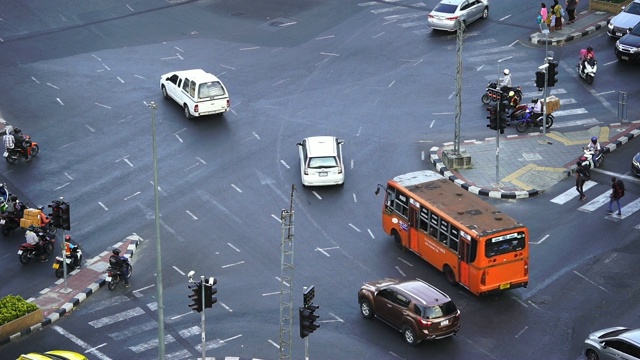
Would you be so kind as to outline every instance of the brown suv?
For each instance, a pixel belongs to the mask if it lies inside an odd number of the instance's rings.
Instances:
[[[440,339],[456,334],[460,327],[460,312],[450,298],[444,293],[435,287],[421,280],[402,281],[387,278],[382,280],[364,283],[358,293],[358,299],[362,315],[368,319],[375,316],[402,332],[407,343],[414,345],[424,340]]]

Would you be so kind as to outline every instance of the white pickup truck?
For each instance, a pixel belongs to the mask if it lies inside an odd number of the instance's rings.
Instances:
[[[230,109],[230,101],[228,93],[223,83],[215,76],[200,69],[178,71],[162,75],[160,82],[163,97],[166,99],[172,99],[183,107],[185,116],[189,118],[207,115],[224,113]]]

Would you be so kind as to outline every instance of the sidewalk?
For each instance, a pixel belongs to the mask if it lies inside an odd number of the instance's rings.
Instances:
[[[131,259],[142,239],[135,234],[128,237],[123,241],[116,244],[110,249],[91,259],[84,260],[81,268],[73,271],[67,276],[67,288],[63,279],[57,280],[55,286],[42,290],[37,298],[27,299],[35,304],[45,313],[42,322],[13,335],[0,339],[0,346],[20,339],[20,338],[51,324],[70,312],[89,296],[105,285],[105,271],[108,266],[108,262],[112,248],[119,248],[124,255]],[[47,264],[51,265],[55,259],[55,253]],[[55,270],[51,269],[52,278]]]
[[[561,181],[571,176],[575,171],[575,164],[583,152],[582,147],[588,144],[592,136],[598,136],[600,144],[604,147],[605,154],[609,154],[632,139],[640,136],[640,120],[636,121],[612,124],[608,126],[598,126],[585,130],[567,132],[549,131],[545,139],[541,131],[529,130],[530,134],[518,135],[501,135],[499,142],[499,183],[496,183],[496,137],[478,141],[473,139],[460,144],[460,150],[466,151],[471,156],[471,168],[449,170],[441,160],[443,151],[452,149],[454,144],[448,143],[441,147],[430,148],[430,158],[437,171],[466,190],[479,195],[507,199],[525,198],[537,195]]]
[[[565,43],[588,35],[600,29],[605,29],[609,21],[615,14],[599,11],[586,10],[576,14],[576,21],[571,25],[565,17],[565,22],[561,30],[549,32],[548,36],[539,31],[530,35],[530,39],[533,44],[561,45]]]

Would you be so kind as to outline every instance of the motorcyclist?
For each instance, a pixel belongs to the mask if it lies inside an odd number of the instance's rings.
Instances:
[[[48,224],[49,224],[51,220],[49,218],[44,212],[44,206],[40,205],[36,208],[40,211],[38,215],[39,220],[40,224],[40,228],[47,230]]]
[[[125,285],[127,287],[129,287],[128,272],[128,266],[125,266],[126,262],[127,264],[129,259],[124,256],[120,256],[121,251],[117,248],[112,250],[112,254],[109,259],[109,263],[111,267],[117,269],[122,275],[124,279]]]
[[[15,146],[15,139],[12,133],[13,132],[13,128],[9,126],[5,129],[5,134],[3,137],[3,143],[7,151],[14,148]]]
[[[581,49],[580,53],[581,69],[581,73],[584,74],[585,67],[585,63],[589,60],[590,65],[593,65],[593,61],[595,60],[595,54],[593,49],[590,45],[585,49]]]
[[[65,257],[73,259],[73,266],[77,268],[80,268],[80,262],[78,256],[77,251],[73,251],[79,246],[71,243],[71,236],[67,233],[64,238],[63,249],[64,252],[65,250]]]
[[[35,232],[36,230],[34,226],[30,225],[25,234],[25,238],[27,243],[31,245],[33,245],[36,250],[36,255],[40,256],[41,263],[46,261],[42,245],[41,246],[40,240]]]
[[[512,85],[511,75],[509,69],[504,69],[503,71],[503,75],[500,79],[500,87],[503,92],[506,92],[511,89]]]
[[[598,138],[594,135],[591,139],[590,143],[588,144],[586,149],[594,152],[593,158],[595,161],[595,159],[602,151],[603,150],[601,146],[598,141]]]
[[[28,148],[24,144],[26,139],[25,138],[22,134],[21,129],[17,128],[15,128],[13,132],[15,147],[15,148],[19,149],[25,158],[26,161],[30,161]]]

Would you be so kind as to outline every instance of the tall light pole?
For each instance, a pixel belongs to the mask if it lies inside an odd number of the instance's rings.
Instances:
[[[501,63],[512,58],[512,56],[510,56],[497,60],[498,77],[497,82],[497,88],[500,92],[499,100],[497,101],[496,110],[497,117],[496,130],[496,187],[499,187],[501,183],[499,173],[499,149],[500,127],[500,123],[502,120],[502,116],[500,112],[500,104],[502,100],[502,90],[500,84],[500,63]]]
[[[157,299],[158,307],[157,306],[158,314],[158,355],[160,360],[165,360],[164,323],[163,291],[162,278],[162,263],[160,235],[160,219],[158,181],[157,147],[156,134],[156,118],[155,114],[157,107],[154,101],[146,105],[151,109],[152,140],[153,162],[154,191],[155,211],[156,252],[156,261],[157,271],[156,282],[158,301]]]

